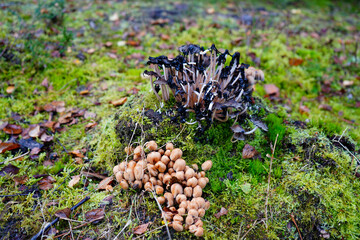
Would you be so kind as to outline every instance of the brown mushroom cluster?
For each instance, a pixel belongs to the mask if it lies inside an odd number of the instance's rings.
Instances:
[[[202,171],[199,170],[197,165],[188,166],[182,156],[182,150],[174,147],[172,143],[167,143],[165,149],[158,148],[156,141],[150,141],[145,145],[145,149],[141,146],[137,146],[135,149],[126,147],[125,151],[128,155],[133,154],[133,160],[127,162],[125,161],[114,167],[113,171],[117,180],[122,188],[126,191],[130,187],[137,189],[143,189],[147,191],[154,191],[157,195],[157,201],[164,206],[163,214],[166,219],[176,231],[183,231],[185,228],[195,235],[199,237],[203,235],[203,223],[201,219],[205,214],[205,212],[210,206],[210,202],[206,200],[202,197],[202,191],[209,181],[205,172],[211,169],[212,165],[211,159],[202,164]]]

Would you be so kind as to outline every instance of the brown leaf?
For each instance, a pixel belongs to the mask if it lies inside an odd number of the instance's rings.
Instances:
[[[126,43],[127,45],[136,47],[140,45],[140,41],[132,40],[128,40]]]
[[[45,133],[43,133],[40,138],[42,140],[40,141],[47,142],[51,142],[53,140],[53,136],[49,135]]]
[[[5,143],[7,142],[1,142],[0,145],[0,152],[1,154],[7,151],[8,151],[20,148],[20,145],[16,143],[10,143],[12,142]]]
[[[134,228],[134,234],[140,235],[145,233],[147,230],[148,226],[150,223],[149,221],[148,223],[140,225]]]
[[[258,154],[258,153],[254,147],[248,144],[246,144],[243,149],[242,154],[242,158],[244,159],[248,159],[252,158]]]
[[[332,111],[332,107],[330,105],[324,104],[320,104],[318,108],[322,110],[331,111]]]
[[[93,54],[96,50],[97,49],[91,48],[87,50],[88,55],[89,54]]]
[[[297,66],[303,63],[304,61],[303,59],[295,58],[290,58],[289,61],[289,65],[292,66]]]
[[[25,174],[24,176],[14,177],[13,179],[15,183],[15,187],[16,186],[20,184],[25,184],[27,182],[28,178]]]
[[[82,90],[81,92],[80,90],[80,95],[87,95],[91,92],[88,90]]]
[[[113,43],[109,41],[104,44],[104,45],[109,48],[113,45]]]
[[[54,106],[51,104],[47,104],[45,105],[44,105],[43,109],[47,112],[52,112],[56,110],[55,106]]]
[[[6,165],[8,166],[3,167],[0,171],[0,176],[6,176],[4,175],[8,174],[11,175],[9,174],[15,175],[19,173],[19,168],[11,164]]]
[[[227,215],[228,211],[228,210],[223,207],[222,207],[219,212],[214,215],[216,218],[219,218],[224,215]]]
[[[41,84],[41,86],[45,86],[43,87],[47,88],[49,87],[49,83],[48,78],[44,78],[44,79]]]
[[[23,131],[22,130],[21,126],[13,124],[7,124],[6,127],[3,128],[3,131],[8,134],[19,134]]]
[[[52,177],[50,176],[45,176],[47,177],[42,178],[38,183],[40,189],[43,190],[48,190],[53,188],[53,184],[51,184],[57,181]]]
[[[69,219],[70,217],[71,209],[69,208],[64,208],[66,209],[62,209],[55,212],[55,216],[60,218],[61,219]]]
[[[85,119],[94,118],[96,118],[97,114],[96,113],[88,112],[90,111],[85,111],[84,116]]]
[[[15,88],[15,86],[11,85],[6,88],[6,91],[8,94],[12,94],[14,92]]]
[[[265,84],[264,87],[264,89],[266,93],[268,96],[272,96],[279,97],[279,89],[276,85],[272,84]]]
[[[40,136],[40,131],[41,133],[40,128],[40,127],[41,126],[37,125],[35,126],[31,128],[30,127],[29,136],[32,137],[36,138]]]
[[[72,179],[71,181],[70,179],[68,186],[71,187],[75,186],[80,180],[80,175],[75,175],[77,176],[73,176]]]
[[[55,130],[54,125],[55,127],[56,122],[54,121],[45,121],[47,122],[43,123],[43,127],[45,127],[51,129],[52,132],[56,131]]]
[[[127,99],[127,97],[123,97],[123,98],[117,100],[111,101],[111,105],[112,104],[115,106],[120,106],[126,103]]]
[[[311,111],[310,110],[307,106],[303,105],[300,105],[299,110],[300,113],[303,114],[307,114]]]
[[[102,190],[106,190],[107,185],[110,185],[113,181],[113,177],[111,176],[112,177],[108,177],[102,180],[99,184],[97,188],[97,189]]]
[[[91,122],[87,124],[86,123],[85,129],[88,130],[96,126],[97,125],[99,124],[96,122]]]
[[[137,94],[140,90],[137,88],[134,87],[132,88],[128,91],[126,92],[129,94]]]
[[[103,219],[105,214],[105,212],[103,208],[96,208],[98,209],[94,209],[89,211],[85,213],[85,217],[87,221],[91,221]]]
[[[81,150],[76,150],[69,152],[70,155],[74,157],[84,158],[86,156],[82,155],[84,154],[79,151]]]
[[[60,107],[58,106],[64,107],[65,106],[65,102],[63,101],[53,101],[51,104],[56,107]]]
[[[30,155],[36,155],[40,153],[41,149],[38,147],[34,147],[36,148],[31,149]]]

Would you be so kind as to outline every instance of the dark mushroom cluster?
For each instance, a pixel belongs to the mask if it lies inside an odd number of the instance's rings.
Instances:
[[[144,74],[150,77],[151,85],[152,89],[159,101],[168,101],[171,89],[177,103],[177,113],[175,119],[179,118],[182,123],[186,122],[189,112],[194,112],[197,123],[205,122],[205,128],[202,127],[203,131],[207,129],[215,119],[224,122],[231,118],[237,118],[242,115],[245,116],[248,108],[254,101],[252,97],[253,87],[257,80],[264,80],[264,73],[260,70],[240,62],[240,54],[236,51],[232,56],[227,49],[222,53],[213,44],[209,49],[205,49],[197,45],[190,44],[179,47],[180,54],[173,59],[169,59],[167,56],[149,57],[148,64],[152,66],[155,71],[145,71]],[[254,131],[246,131],[239,125],[235,125],[233,129],[234,137],[239,140],[243,140],[245,135]],[[256,126],[266,130],[268,129],[262,123],[258,126],[258,121],[252,121]],[[160,98],[159,92],[162,93]]]

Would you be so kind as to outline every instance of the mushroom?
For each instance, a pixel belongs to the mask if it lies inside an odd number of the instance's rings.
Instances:
[[[163,196],[161,196],[157,198],[157,200],[159,203],[159,204],[163,205],[165,202],[165,197]]]
[[[187,209],[187,201],[181,201],[179,205],[179,208],[182,208]]]
[[[154,177],[150,177],[149,181],[153,184],[154,187],[157,183],[157,179]]]
[[[198,227],[194,224],[189,227],[189,232],[191,233],[195,233],[197,231]]]
[[[121,165],[116,165],[115,167],[114,165],[113,172],[115,176],[117,172],[121,171],[120,166]]]
[[[210,206],[210,202],[209,201],[205,201],[205,205],[204,209],[207,210],[208,210]]]
[[[205,188],[206,184],[207,184],[207,180],[206,179],[202,177],[203,178],[199,178],[198,180],[198,184],[201,188]]]
[[[128,155],[129,155],[135,150],[131,147],[128,147],[128,146],[124,148],[125,153]]]
[[[185,169],[186,164],[185,160],[181,159],[177,159],[174,164],[173,168],[176,172],[179,171],[184,171]]]
[[[211,169],[212,165],[212,161],[210,160],[205,161],[202,165],[202,170],[207,171]]]
[[[197,187],[198,181],[195,177],[193,177],[188,180],[187,181],[187,186],[189,187],[193,187],[193,189],[196,185]]]
[[[166,168],[166,166],[163,162],[159,161],[155,164],[155,168],[161,173],[165,172]]]
[[[115,175],[115,177],[118,183],[119,182],[120,184],[121,180],[123,180],[124,179],[123,174],[125,172],[121,171],[118,171]]]
[[[174,147],[172,143],[170,142],[166,144],[166,150],[171,150],[169,151],[173,150]]]
[[[143,177],[142,181],[143,183],[144,184],[149,181],[150,178],[148,174],[144,174]]]
[[[163,178],[163,183],[165,184],[169,184],[171,180],[172,177],[171,176],[169,173],[166,173]]]
[[[199,237],[203,236],[204,232],[203,228],[202,227],[198,227],[196,233],[195,231],[195,236],[198,237]]]
[[[135,179],[140,180],[142,180],[144,173],[144,169],[142,165],[137,164],[134,169],[134,173]]]
[[[124,178],[130,182],[133,182],[135,180],[134,171],[132,168],[127,168],[124,173]]]
[[[133,160],[132,160],[128,162],[127,168],[129,168],[133,169],[137,164],[137,162]]]
[[[165,174],[163,173],[159,173],[157,177],[162,183],[163,179],[163,178]]]
[[[140,180],[135,180],[132,186],[134,189],[141,189],[142,187],[142,181]]]
[[[195,209],[191,209],[188,211],[188,215],[195,217],[198,217],[198,211]]]
[[[123,180],[121,180],[119,184],[122,189],[127,190],[129,188],[129,184],[128,183],[124,178]]]
[[[199,219],[195,222],[195,226],[199,227],[203,227],[203,223],[201,219]]]
[[[173,221],[177,221],[181,223],[184,221],[183,217],[181,215],[177,214],[173,217]]]
[[[171,193],[167,192],[165,192],[164,196],[168,204],[167,206],[169,207],[173,206],[174,202],[174,197]]]
[[[174,230],[179,232],[182,231],[183,231],[183,227],[182,223],[178,221],[174,221],[172,224],[172,226]]]
[[[175,173],[175,177],[180,181],[184,180],[185,178],[185,176],[183,175],[185,175],[183,171],[179,171]]]
[[[193,191],[192,187],[185,187],[184,192],[184,193],[186,196],[187,197],[191,197],[192,195],[192,189]]]
[[[137,146],[134,150],[134,155],[136,155],[140,157],[144,155],[143,147],[141,146]]]
[[[186,170],[185,175],[186,180],[190,179],[190,178],[194,177],[195,173],[195,172],[192,168],[188,168],[190,169]]]
[[[163,162],[166,166],[170,161],[170,160],[168,156],[164,155],[161,157],[161,162]]]
[[[201,197],[202,193],[202,189],[198,184],[195,188],[194,186],[193,192],[193,196],[194,198],[199,197]]]
[[[157,176],[158,174],[158,172],[153,164],[147,164],[147,168],[149,172],[150,175],[153,176]]]
[[[184,216],[186,212],[185,208],[181,208],[181,206],[177,211],[179,215],[183,216],[183,214]]]
[[[158,160],[159,162],[161,158],[161,154],[158,152],[152,152],[148,154],[147,157],[147,161],[152,164],[154,164],[158,162]]]
[[[182,194],[183,193],[183,189],[181,185],[177,183],[176,183],[172,185],[171,188],[171,192],[174,197],[175,197],[179,194]]]
[[[171,153],[171,151],[170,150],[166,150],[164,154],[165,156],[170,157]]]
[[[188,225],[192,225],[194,221],[194,220],[192,215],[188,215],[185,220],[185,223]]]
[[[199,217],[203,217],[205,214],[205,210],[201,208],[199,210],[198,208],[198,213]]]
[[[144,186],[144,189],[147,191],[152,191],[153,189],[153,184],[150,182],[146,182]]]
[[[164,154],[165,151],[163,149],[159,149],[158,151],[161,155],[165,155]]]
[[[164,192],[164,188],[160,186],[156,185],[155,188],[156,194],[158,195],[162,195]]]
[[[191,167],[196,171],[198,171],[198,165],[196,164],[192,164]]]
[[[187,200],[187,197],[183,194],[178,194],[176,197],[176,201],[178,204],[182,202]]]
[[[173,161],[177,161],[176,160],[181,158],[182,156],[182,150],[178,148],[176,148],[172,150],[170,155],[170,159]]]
[[[119,165],[119,170],[121,171],[125,171],[125,170],[127,166],[127,162],[121,162]]]
[[[151,151],[155,151],[157,148],[158,147],[155,141],[151,140],[153,141],[149,141],[146,145],[147,149],[149,149]]]

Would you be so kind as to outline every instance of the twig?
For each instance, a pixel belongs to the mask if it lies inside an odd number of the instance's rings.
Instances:
[[[268,202],[270,187],[271,177],[272,163],[274,158],[274,154],[276,147],[278,136],[280,134],[277,134],[275,141],[274,146],[272,150],[272,155],[271,155],[269,171],[268,177],[268,181],[267,194],[265,204],[265,223],[266,229],[268,229],[267,220],[268,220],[267,211]]]
[[[340,142],[340,141],[343,136],[345,132],[346,130],[347,132],[347,127],[343,132],[338,140],[334,140],[337,138],[335,137],[331,140],[334,142],[335,142],[339,143],[347,152],[357,160],[358,164],[360,164],[360,160],[345,146]]]
[[[163,219],[165,223],[166,228],[168,236],[169,239],[171,240],[171,235],[169,231],[167,220],[166,221],[165,215],[162,209],[160,204],[157,199],[154,193],[154,191],[151,191],[152,194],[155,200],[156,201],[159,208],[162,214]]]
[[[40,237],[52,226],[57,223],[60,219],[59,217],[58,217],[53,220],[53,221],[49,223],[43,228],[35,235],[30,239],[32,240],[36,240]],[[91,198],[88,196],[87,196],[74,206],[71,209],[72,212],[74,210],[83,204]]]
[[[5,164],[12,161],[16,160],[25,156],[31,152],[29,151],[23,154],[13,158],[0,163],[1,164]]]
[[[166,225],[162,225],[162,226],[156,228],[152,230],[148,231],[141,235],[135,238],[133,238],[133,240],[143,237],[144,237],[144,235],[148,234],[155,231],[164,227]]]
[[[114,239],[115,240],[116,240],[121,233],[133,222],[129,219],[123,228],[116,236]]]
[[[72,228],[74,230],[82,227],[93,222],[103,219],[103,217],[99,217],[101,218],[97,218],[89,221],[77,226]],[[57,238],[65,236],[69,234],[70,234],[71,231],[69,230],[68,232],[64,233],[54,236],[54,239]]]
[[[293,214],[289,215],[291,216],[291,218],[295,225],[299,234],[301,240],[302,240],[302,237],[299,229],[295,220],[295,218]]]
[[[262,222],[264,222],[264,220],[263,219],[259,221],[258,219],[256,220],[255,221],[253,225],[240,239],[241,240],[243,240],[250,231],[258,224]]]

